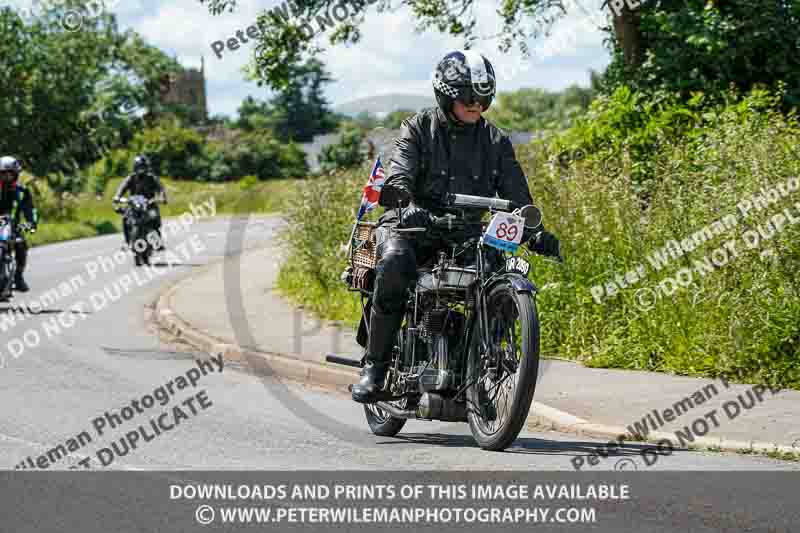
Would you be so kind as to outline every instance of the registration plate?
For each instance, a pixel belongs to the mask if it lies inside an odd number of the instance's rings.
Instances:
[[[530,264],[524,259],[520,257],[511,257],[506,259],[506,272],[513,272],[521,274],[524,276],[527,276],[530,270]]]
[[[521,243],[524,229],[524,218],[508,213],[501,212],[495,214],[490,223],[484,235],[483,240],[485,244],[509,252],[515,252]]]

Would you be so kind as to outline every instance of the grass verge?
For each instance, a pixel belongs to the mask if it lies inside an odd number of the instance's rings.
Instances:
[[[162,217],[176,216],[189,210],[190,204],[200,204],[214,196],[218,214],[272,213],[285,210],[288,201],[293,195],[299,180],[289,179],[278,179],[254,183],[245,181],[240,182],[210,183],[176,180],[165,178],[162,182],[167,191],[169,204],[161,206]],[[37,184],[33,199],[41,213],[39,230],[28,238],[32,246],[121,232],[121,216],[114,212],[111,206],[111,199],[122,178],[118,178],[110,181],[102,198],[86,192],[64,200],[60,208],[56,208],[50,191]],[[39,200],[44,200],[43,206]]]

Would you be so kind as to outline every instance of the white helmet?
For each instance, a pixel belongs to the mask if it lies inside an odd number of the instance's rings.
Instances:
[[[21,165],[17,159],[13,157],[9,156],[0,157],[0,175],[6,172],[13,172],[13,177],[11,181],[15,181],[19,176],[22,169]]]

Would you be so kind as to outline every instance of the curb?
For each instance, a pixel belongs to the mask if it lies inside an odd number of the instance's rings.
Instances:
[[[154,311],[154,321],[160,327],[198,349],[213,355],[222,354],[225,361],[249,363],[250,370],[264,375],[281,377],[307,384],[332,388],[347,393],[347,386],[357,380],[358,369],[348,370],[318,363],[301,360],[290,355],[245,347],[212,336],[196,329],[173,311],[170,304],[172,295],[179,290],[182,284],[203,273],[228,258],[212,263],[200,272],[194,272],[175,282],[159,293]],[[584,436],[609,439],[614,442],[663,444],[665,440],[673,443],[676,439],[674,433],[652,432],[643,440],[631,434],[624,427],[594,423],[539,402],[533,401],[525,425],[531,429],[543,429]],[[800,447],[757,441],[739,441],[725,438],[695,437],[691,444],[693,448],[704,450],[761,453],[800,453]]]

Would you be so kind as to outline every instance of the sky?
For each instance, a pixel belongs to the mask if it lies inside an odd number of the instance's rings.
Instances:
[[[178,59],[186,67],[198,67],[204,55],[209,113],[234,116],[241,101],[248,95],[261,99],[269,98],[267,90],[245,80],[241,70],[251,59],[255,47],[252,41],[242,44],[238,50],[225,49],[219,59],[212,50],[211,42],[227,40],[254,23],[259,12],[279,5],[278,0],[240,0],[235,12],[212,15],[200,0],[110,0],[110,8],[116,15],[121,29],[132,28],[152,44]],[[326,96],[333,106],[364,97],[393,93],[432,95],[431,79],[433,67],[449,51],[462,48],[462,40],[432,30],[416,34],[410,10],[404,7],[394,12],[377,13],[374,5],[367,9],[361,40],[357,45],[329,47],[321,57],[335,81],[326,87]],[[533,56],[526,61],[516,49],[505,55],[497,51],[497,40],[485,40],[473,47],[488,57],[495,67],[499,92],[528,87],[558,90],[575,83],[588,86],[590,69],[603,70],[610,60],[600,28],[606,21],[606,14],[601,9],[602,0],[567,0],[569,14],[554,26],[550,36],[529,41]],[[475,0],[479,35],[489,36],[497,33],[499,19],[495,13],[499,0]],[[326,42],[329,32],[315,38]]]

